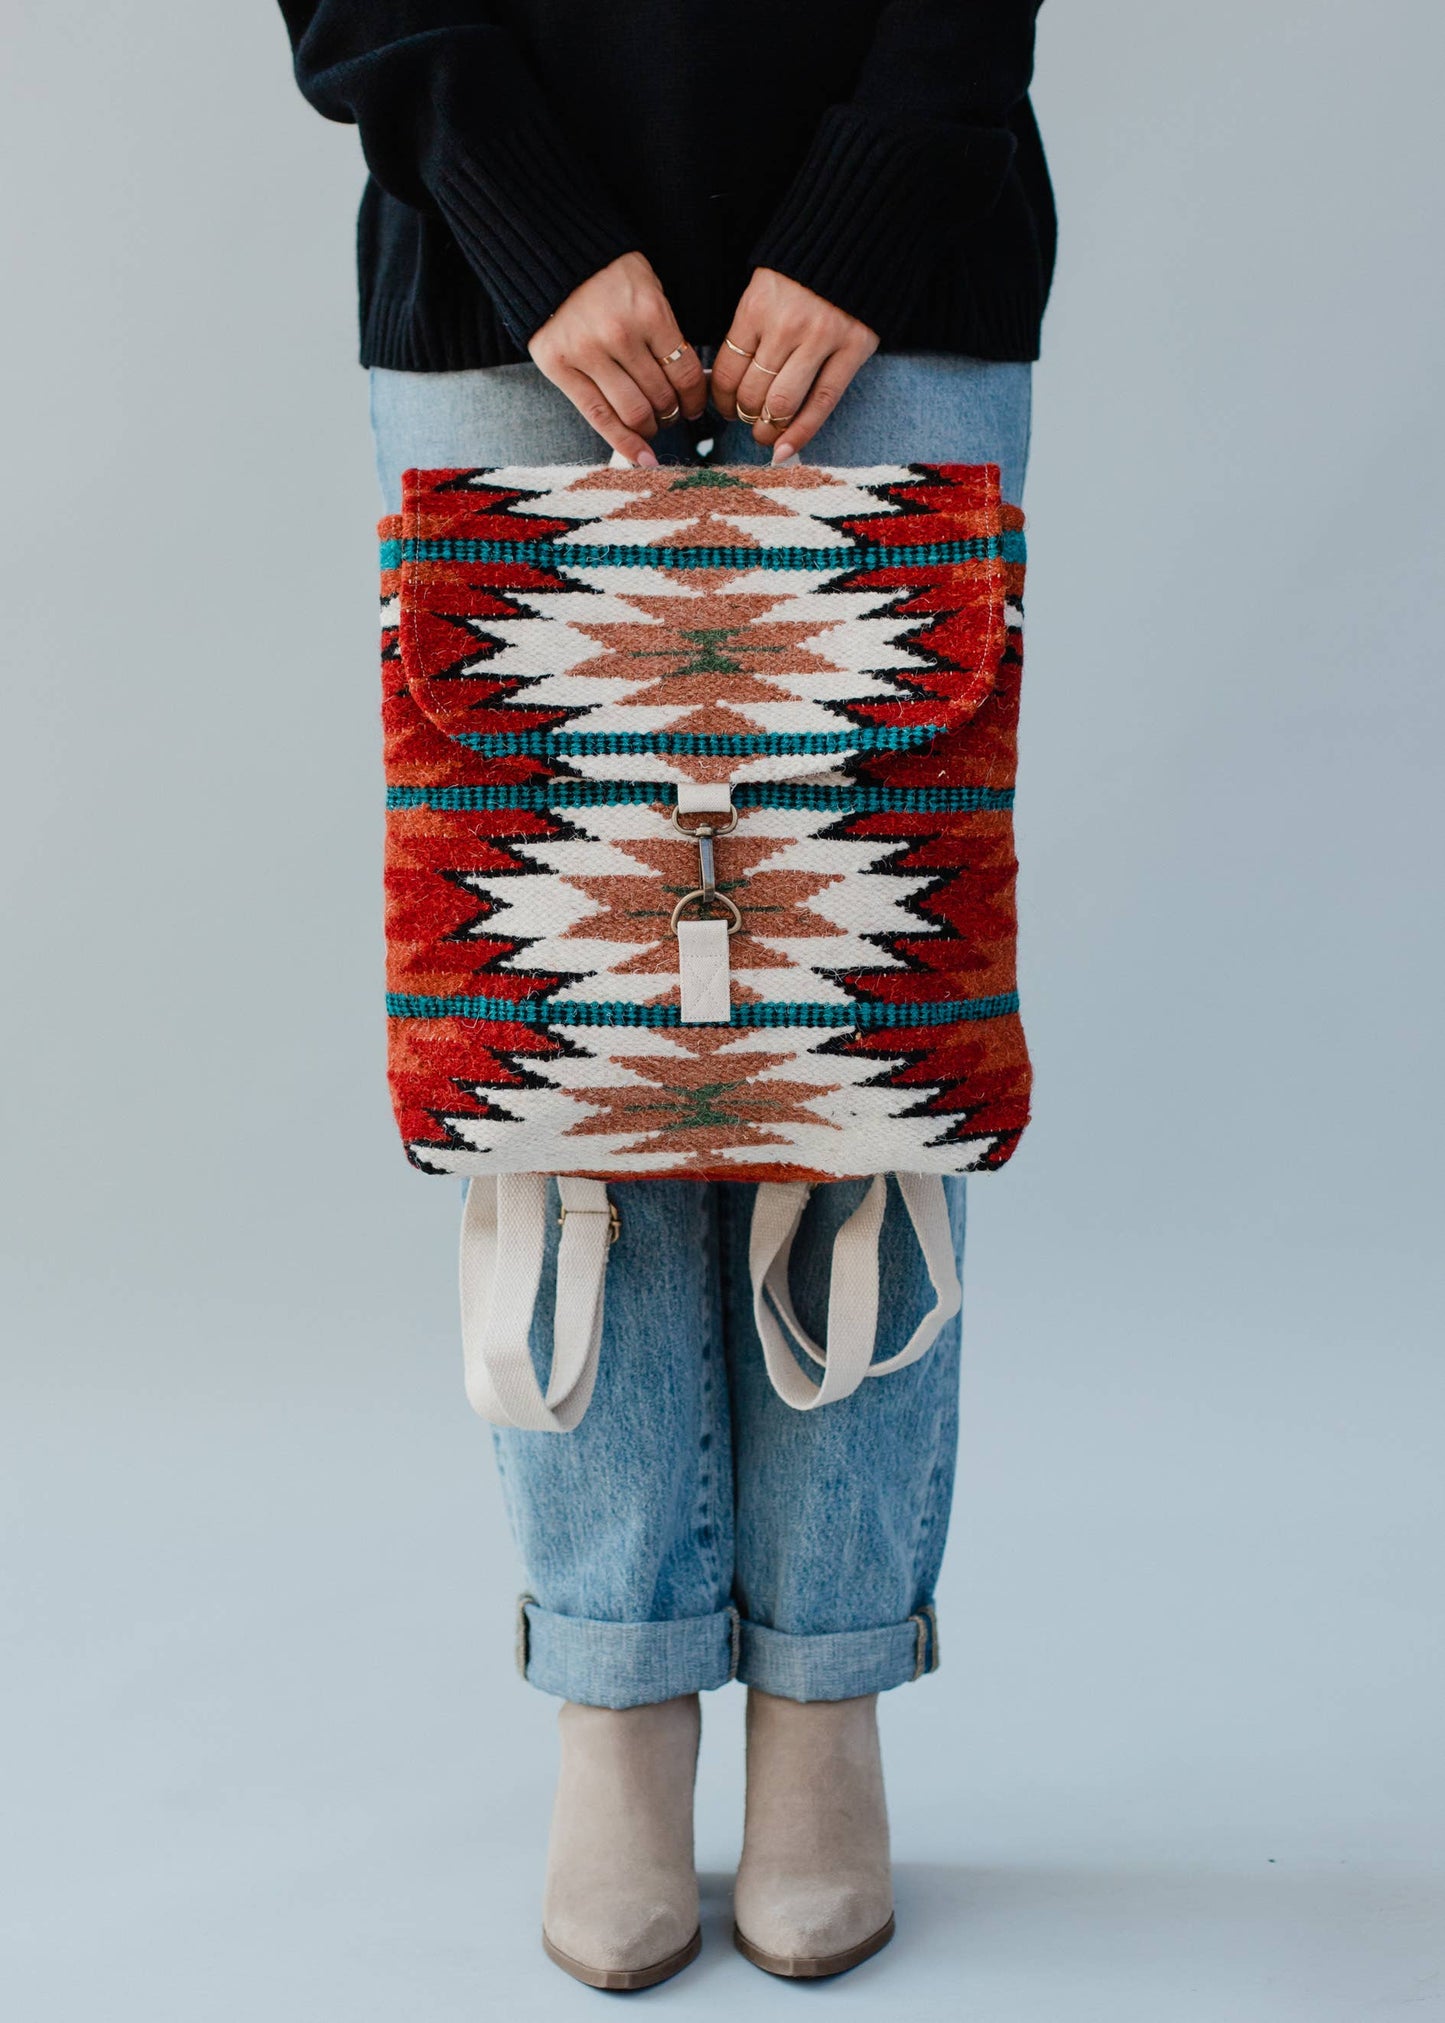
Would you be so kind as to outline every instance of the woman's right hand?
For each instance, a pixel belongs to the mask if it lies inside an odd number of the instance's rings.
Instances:
[[[678,409],[691,420],[701,416],[706,403],[706,381],[696,353],[680,332],[658,278],[642,253],[628,252],[591,276],[570,294],[532,336],[527,348],[535,364],[567,397],[595,430],[632,463],[654,467],[658,460],[647,444],[663,419],[674,420]]]

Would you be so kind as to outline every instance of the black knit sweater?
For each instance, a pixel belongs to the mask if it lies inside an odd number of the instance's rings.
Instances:
[[[370,172],[358,223],[362,363],[412,370],[449,370],[521,360],[528,338],[579,282],[623,252],[639,248],[655,266],[684,331],[697,345],[720,340],[753,266],[781,270],[872,326],[887,349],[935,349],[1003,359],[1033,359],[1054,258],[1054,215],[1047,170],[1028,99],[1037,0],[427,0],[282,0],[301,90],[326,117],[357,123]]]

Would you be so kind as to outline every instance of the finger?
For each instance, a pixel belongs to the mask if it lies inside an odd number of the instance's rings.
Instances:
[[[834,411],[863,361],[863,355],[848,349],[832,353],[819,371],[803,404],[773,441],[773,462],[781,462],[804,447]]]
[[[598,359],[587,367],[601,392],[625,427],[645,438],[651,438],[658,429],[657,413],[653,403],[625,366],[615,357],[607,356]],[[664,407],[672,405],[664,396]]]
[[[744,368],[733,392],[733,410],[735,418],[746,426],[754,427],[761,409],[765,405],[776,374],[775,369],[762,370],[755,359],[748,361],[738,361]],[[775,338],[770,339],[765,334],[758,356],[764,356],[770,347],[773,357],[785,356],[786,350]]]
[[[556,369],[554,381],[583,417],[612,448],[620,452],[632,463],[649,467],[657,466],[656,456],[642,436],[624,424],[596,383],[580,370],[564,366]]]
[[[746,424],[749,415],[755,415],[771,404],[770,397],[780,377],[803,349],[803,344],[774,327],[763,332],[754,358],[747,362],[734,396],[735,412]],[[816,340],[811,349],[815,370],[827,353],[827,347],[817,345]],[[793,408],[780,408],[790,414]]]
[[[762,334],[760,326],[751,320],[738,317],[715,355],[711,379],[711,396],[714,407],[728,419],[734,418],[736,390],[754,356]]]
[[[668,421],[676,421],[681,413],[681,404],[662,364],[639,338],[618,354],[618,363],[649,403],[657,425],[666,425]]]
[[[737,404],[743,421],[752,412],[759,416],[752,429],[754,441],[769,447],[802,408],[817,376],[829,355],[826,348],[799,347],[788,356],[784,364],[771,378],[764,376],[757,382],[762,389],[754,404],[755,369],[747,374],[737,397]]]
[[[664,322],[650,335],[649,342],[654,356],[672,388],[672,399],[666,405],[678,404],[689,420],[696,420],[703,413],[707,400],[707,380],[694,347],[682,337],[675,324]]]

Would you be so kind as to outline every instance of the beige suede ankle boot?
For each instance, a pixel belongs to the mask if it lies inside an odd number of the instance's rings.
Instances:
[[[876,1715],[877,1696],[801,1703],[748,1689],[745,1835],[735,1894],[735,1944],[752,1963],[770,1973],[791,1978],[821,1978],[856,1965],[886,1944],[894,1931],[887,1816]]]
[[[700,1731],[699,1698],[694,1695],[622,1710],[565,1703],[559,1713],[561,1764],[552,1821],[543,1911],[543,1945],[554,1962],[577,1979],[598,1989],[643,1989],[669,1978],[695,1958],[700,1946],[699,1897],[693,1850],[693,1792]]]

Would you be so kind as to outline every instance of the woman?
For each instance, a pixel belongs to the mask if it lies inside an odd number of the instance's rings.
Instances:
[[[604,9],[567,0],[283,0],[302,90],[323,114],[358,124],[370,171],[359,227],[362,336],[385,507],[396,511],[404,468],[627,461],[779,462],[806,449],[817,463],[998,462],[1006,499],[1020,501],[1028,441],[1030,376],[1053,259],[1053,203],[1028,97],[1037,0],[794,0],[794,5],[637,0]],[[683,1968],[699,1948],[691,1811],[701,1692],[735,1676],[748,1684],[746,1826],[735,1901],[737,1945],[768,1972],[804,1978],[840,1972],[883,1946],[894,1928],[875,1696],[937,1666],[936,1582],[953,1480],[959,1340],[955,1322],[922,1362],[819,1413],[793,1413],[769,1388],[750,1313],[746,1185],[633,1181],[610,1279],[600,1377],[587,1419],[568,1437],[504,1430],[495,1437],[509,1512],[529,1582],[519,1621],[524,1676],[562,1698],[560,1771],[543,1908],[544,1944],[558,1965],[596,1987],[646,1987]],[[817,1189],[794,1253],[794,1295],[805,1325],[819,1326],[833,1235],[860,1198],[860,1182]],[[900,1203],[889,1193],[879,1355],[904,1340],[927,1289]],[[963,1240],[963,1182],[950,1182],[955,1239]]]

